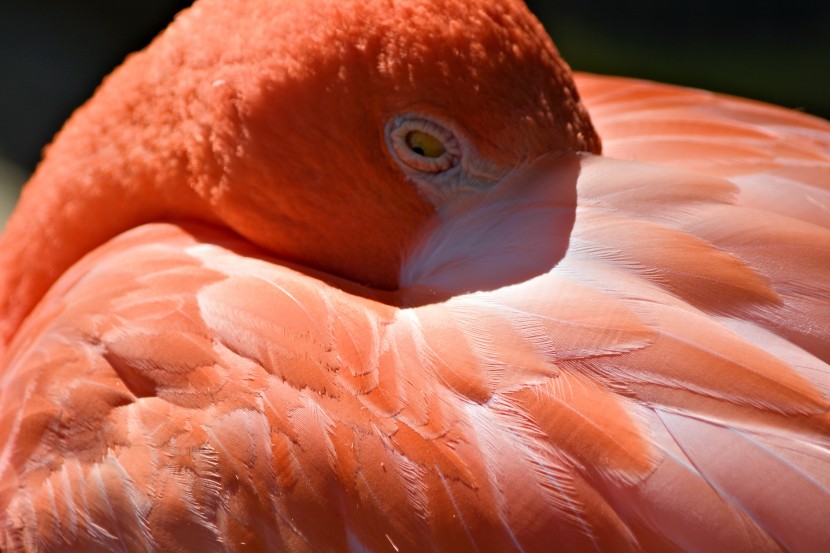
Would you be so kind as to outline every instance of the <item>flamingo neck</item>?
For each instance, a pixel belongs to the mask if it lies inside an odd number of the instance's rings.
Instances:
[[[151,221],[181,218],[205,218],[196,194],[189,194],[192,198],[181,198],[183,187],[178,187],[179,198],[163,191],[172,187],[160,181],[145,166],[115,166],[112,153],[105,150],[98,155],[67,155],[59,141],[54,145],[44,161],[24,189],[23,195],[0,240],[0,358],[22,323],[59,277],[72,265],[92,250],[124,231]],[[178,171],[167,170],[169,177]]]

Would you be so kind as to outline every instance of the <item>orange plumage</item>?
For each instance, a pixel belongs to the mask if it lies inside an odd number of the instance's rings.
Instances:
[[[830,546],[830,123],[755,102],[639,81],[571,74],[539,24],[518,1],[199,1],[145,51],[131,57],[66,125],[31,181],[0,242],[0,528],[1,551],[823,551]]]

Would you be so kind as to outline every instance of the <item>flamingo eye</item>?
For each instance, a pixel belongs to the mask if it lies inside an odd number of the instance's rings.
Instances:
[[[418,130],[407,133],[405,140],[407,145],[411,151],[419,155],[429,158],[438,158],[446,152],[446,149],[441,141],[434,136]]]
[[[418,117],[401,117],[392,121],[388,133],[388,138],[393,152],[398,160],[410,168],[427,173],[440,173],[457,165],[461,156],[461,151],[457,140],[452,131],[429,119]]]

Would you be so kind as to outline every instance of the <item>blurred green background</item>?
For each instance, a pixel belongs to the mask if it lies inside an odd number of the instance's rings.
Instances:
[[[609,74],[628,75],[698,87],[764,100],[830,118],[830,2],[814,0],[704,0],[672,2],[661,0],[639,0],[635,2],[532,0],[527,3],[541,19],[573,69]],[[20,186],[39,159],[41,150],[73,110],[91,95],[97,85],[129,52],[142,47],[190,2],[179,0],[28,0],[4,0],[0,6],[0,225]]]

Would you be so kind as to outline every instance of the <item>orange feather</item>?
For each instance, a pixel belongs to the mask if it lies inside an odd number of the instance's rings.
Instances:
[[[812,552],[830,547],[830,122],[755,102],[641,81],[570,73],[539,24],[518,0],[450,2],[200,0],[144,51],[131,57],[67,123],[33,177],[0,242],[0,550],[7,552],[94,551],[717,551]]]

